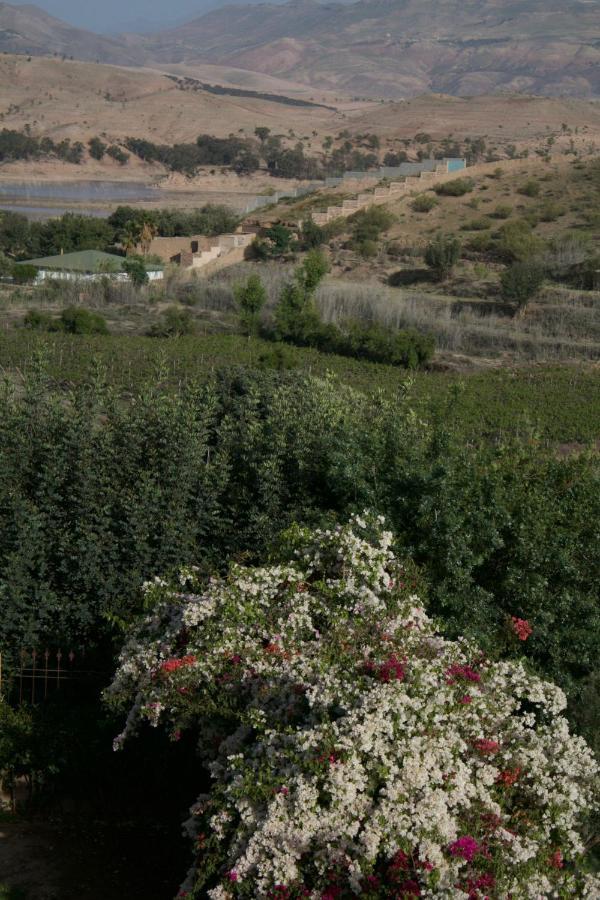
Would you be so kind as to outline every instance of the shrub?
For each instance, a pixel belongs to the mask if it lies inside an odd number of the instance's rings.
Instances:
[[[469,237],[466,243],[467,250],[477,253],[489,253],[493,251],[496,246],[492,236],[488,234],[479,233]]]
[[[451,274],[454,267],[460,258],[461,252],[461,243],[459,239],[453,235],[445,235],[439,234],[427,247],[425,253],[425,261],[440,281],[444,280]]]
[[[345,355],[377,362],[414,369],[428,362],[433,355],[435,347],[434,337],[413,331],[395,331],[376,325],[364,326],[354,323],[336,337],[331,348],[335,352]]]
[[[388,230],[395,221],[395,217],[385,207],[371,206],[352,215],[349,219],[352,229],[352,235],[350,243],[350,247],[361,255],[366,258],[376,255],[380,238],[383,233]]]
[[[438,205],[439,201],[431,194],[424,193],[417,196],[411,203],[411,207],[415,212],[426,213],[430,211]]]
[[[518,193],[528,197],[534,198],[539,196],[541,190],[539,182],[533,179],[530,179],[518,188]]]
[[[462,196],[473,191],[474,189],[474,183],[472,179],[467,177],[468,178],[458,178],[454,180],[436,185],[434,187],[435,192],[439,195],[446,196],[451,196],[455,197]]]
[[[23,319],[23,326],[32,330],[41,331],[45,331],[60,330],[60,322],[47,313],[36,309],[32,309],[27,312]]]
[[[472,231],[480,231],[485,230],[490,228],[491,226],[489,219],[485,218],[481,218],[467,221],[461,226],[461,230]]]
[[[36,279],[38,274],[38,270],[35,266],[27,264],[19,264],[12,267],[12,277],[15,283],[20,284],[28,284],[33,283]]]
[[[495,208],[490,214],[490,216],[496,219],[504,220],[509,218],[513,211],[513,207],[507,204],[498,204]]]
[[[515,302],[521,308],[525,307],[528,301],[533,298],[542,286],[544,278],[544,270],[540,265],[530,262],[522,261],[514,263],[502,273],[501,280],[502,297],[508,301]]]
[[[264,235],[256,238],[251,246],[253,256],[258,259],[275,258],[280,257],[290,252],[294,249],[293,232],[288,228],[281,224],[276,224],[265,230]]]
[[[323,229],[319,226],[311,218],[303,221],[300,233],[300,245],[302,250],[308,250],[317,248],[325,242],[325,235]]]
[[[522,261],[534,258],[540,254],[544,246],[543,241],[533,235],[531,225],[526,221],[522,219],[508,222],[501,226],[498,232],[497,252],[500,258],[506,261]]]
[[[80,335],[101,334],[108,334],[108,329],[105,319],[99,314],[80,307],[70,307],[62,310],[59,320],[59,329],[67,333]]]
[[[118,749],[143,721],[166,729],[176,741],[183,730],[191,730],[212,773],[212,791],[198,798],[186,827],[195,849],[195,862],[181,893],[211,898],[368,896],[377,900],[420,895],[442,898],[456,895],[514,897],[564,896],[595,897],[600,890],[600,878],[585,873],[586,819],[594,798],[598,767],[583,739],[571,735],[563,713],[566,703],[563,691],[531,674],[521,662],[493,662],[472,643],[442,639],[420,604],[412,569],[393,558],[391,534],[366,517],[355,516],[346,527],[288,532],[279,562],[256,570],[234,564],[227,578],[200,579],[187,569],[173,586],[158,578],[146,586],[147,617],[131,632],[107,699],[129,712],[125,729],[114,741]],[[516,616],[510,621],[515,642],[527,640],[529,624]]]
[[[154,323],[148,331],[148,335],[152,337],[180,337],[194,333],[196,329],[195,323],[190,309],[174,306],[170,306],[160,314],[159,321]]]
[[[539,220],[546,223],[555,221],[566,213],[565,207],[559,203],[549,200],[548,200],[539,209]]]
[[[361,240],[352,242],[352,249],[360,256],[364,259],[371,259],[378,255],[379,250],[379,246],[376,240],[366,238]]]
[[[279,371],[283,371],[292,369],[296,367],[297,363],[292,351],[285,344],[279,343],[273,343],[271,346],[261,352],[258,357],[258,367],[261,369],[273,369]]]
[[[128,257],[123,260],[122,267],[123,271],[127,274],[130,280],[136,287],[140,287],[148,283],[149,279],[145,263],[142,258],[132,257]]]

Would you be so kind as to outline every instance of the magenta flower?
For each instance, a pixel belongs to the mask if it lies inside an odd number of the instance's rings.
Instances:
[[[455,857],[461,857],[470,863],[478,852],[479,853],[481,848],[476,840],[471,836],[467,835],[460,838],[449,845],[448,850],[451,855]]]
[[[458,679],[477,683],[481,681],[481,675],[469,666],[465,665],[453,664],[446,671],[446,680],[447,684],[451,685],[455,684]]]

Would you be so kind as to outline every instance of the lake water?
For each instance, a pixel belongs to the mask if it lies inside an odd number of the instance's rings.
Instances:
[[[153,201],[161,198],[161,191],[151,186],[140,182],[116,181],[66,181],[58,182],[36,181],[4,181],[0,180],[0,209],[19,212],[33,219],[43,219],[60,216],[66,212],[71,212],[100,217],[107,217],[111,211],[92,207],[85,207],[86,203],[102,203],[115,205],[133,201]],[[53,201],[53,205],[44,205],[44,201]],[[69,200],[74,204],[70,207]]]
[[[31,219],[42,220],[60,216],[67,212],[106,218],[116,206],[130,202],[161,202],[166,206],[178,206],[184,198],[188,206],[193,197],[193,205],[199,207],[207,203],[225,204],[240,214],[249,213],[278,199],[278,195],[268,196],[242,192],[222,192],[206,190],[194,190],[182,194],[165,192],[154,186],[134,181],[65,181],[53,182],[32,180],[28,181],[2,181],[0,175],[0,209],[20,213]]]
[[[112,181],[64,181],[60,182],[34,181],[4,181],[0,180],[0,203],[4,200],[49,200],[87,202],[103,202],[143,200],[158,200],[161,195],[158,189],[140,182]]]

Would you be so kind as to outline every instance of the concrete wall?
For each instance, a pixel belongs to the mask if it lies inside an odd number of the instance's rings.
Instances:
[[[433,185],[453,180],[463,174],[467,176],[492,173],[498,167],[509,170],[524,165],[524,160],[510,160],[499,163],[482,163],[466,168],[464,160],[448,160],[438,161],[433,169],[428,165],[418,173],[407,174],[403,181],[393,182],[389,185],[377,187],[371,192],[359,193],[356,199],[343,201],[341,206],[331,206],[324,212],[313,213],[312,218],[317,225],[323,226],[337,218],[347,217],[358,210],[373,205],[381,205],[406,196],[411,197],[418,193],[430,189]]]

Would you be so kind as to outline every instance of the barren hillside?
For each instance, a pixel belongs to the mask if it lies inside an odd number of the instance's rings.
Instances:
[[[261,124],[286,133],[291,127],[300,135],[310,135],[313,130],[335,128],[340,120],[334,111],[318,106],[294,106],[251,97],[222,96],[201,90],[180,90],[174,81],[158,71],[125,68],[66,60],[35,57],[1,56],[0,61],[0,121],[2,126],[19,129],[28,124],[36,134],[84,140],[92,135],[105,134],[113,141],[128,136],[137,136],[168,143],[193,140],[202,132],[224,137],[241,129],[251,133],[256,125]]]

